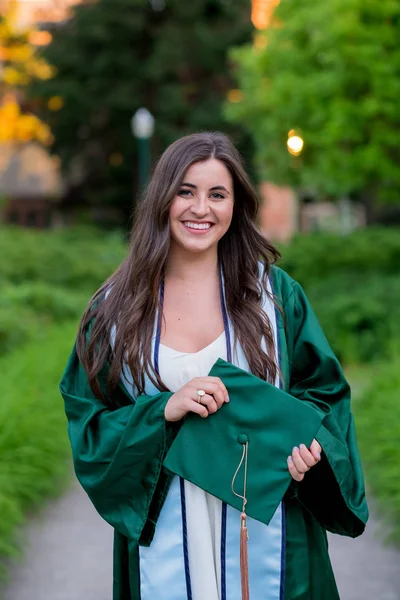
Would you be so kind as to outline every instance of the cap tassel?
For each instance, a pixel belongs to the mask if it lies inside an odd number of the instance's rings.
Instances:
[[[246,524],[246,514],[241,512],[240,546],[240,560],[241,582],[242,600],[250,600],[249,589],[248,562],[248,530]]]
[[[240,535],[240,560],[241,584],[242,600],[250,600],[249,582],[248,563],[248,534],[246,508],[247,500],[246,494],[247,482],[248,450],[248,441],[243,446],[243,451],[241,459],[232,481],[232,492],[238,497],[243,499],[242,511],[240,516],[241,520]],[[238,473],[243,463],[244,460],[244,487],[243,496],[236,493],[234,489],[234,484]]]

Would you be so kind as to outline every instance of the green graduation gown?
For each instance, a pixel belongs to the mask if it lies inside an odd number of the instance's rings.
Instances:
[[[331,350],[300,285],[276,266],[271,271],[274,294],[284,313],[284,319],[278,312],[280,364],[285,392],[326,414],[317,438],[323,449],[322,461],[309,471],[302,482],[292,482],[284,498],[286,531],[284,600],[333,600],[339,598],[329,558],[326,531],[353,537],[363,532],[368,516],[362,471],[357,447],[353,417],[350,408],[350,391],[339,364]],[[162,464],[179,426],[165,422],[164,409],[172,393],[167,392],[132,399],[122,383],[115,393],[116,409],[111,411],[93,395],[82,367],[74,349],[69,359],[60,387],[64,399],[76,475],[100,515],[114,527],[114,600],[140,600],[139,563],[138,545],[150,546],[159,515],[168,491],[172,476]],[[100,376],[104,390],[107,373],[107,365]]]

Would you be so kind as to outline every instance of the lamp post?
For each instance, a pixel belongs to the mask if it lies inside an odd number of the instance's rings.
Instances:
[[[154,118],[148,110],[142,107],[138,109],[132,118],[131,123],[132,133],[137,140],[138,146],[139,185],[140,191],[141,193],[146,185],[149,178],[151,167],[151,162],[150,141],[154,131]]]

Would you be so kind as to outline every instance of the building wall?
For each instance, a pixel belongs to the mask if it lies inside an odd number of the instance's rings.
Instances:
[[[278,186],[270,182],[263,182],[260,186],[260,194],[262,198],[262,205],[260,209],[260,226],[263,233],[269,240],[286,242],[290,240],[294,234],[298,229],[298,211],[299,213],[298,201],[292,188]]]

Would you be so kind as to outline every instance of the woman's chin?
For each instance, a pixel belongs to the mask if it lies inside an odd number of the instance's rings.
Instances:
[[[198,239],[194,239],[192,240],[176,240],[175,242],[177,247],[181,249],[182,251],[195,254],[199,254],[203,253],[208,252],[213,248],[217,248],[218,242],[214,240]]]

